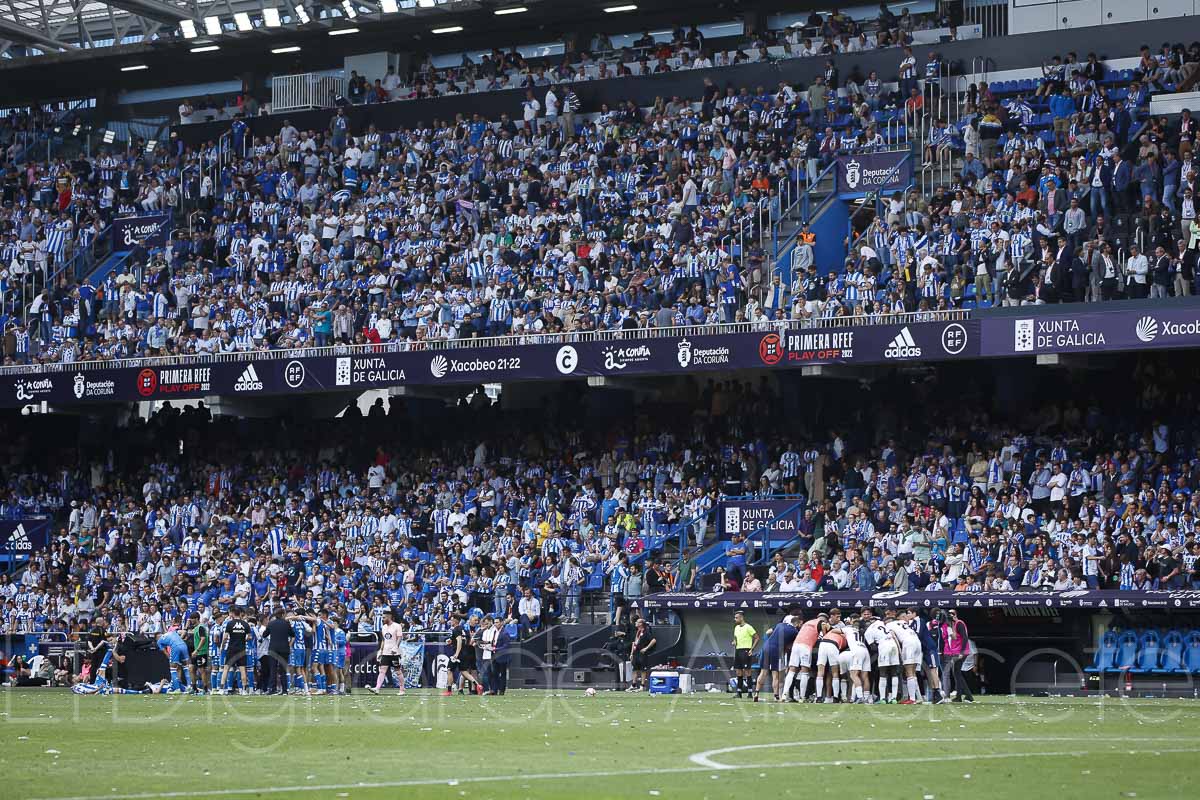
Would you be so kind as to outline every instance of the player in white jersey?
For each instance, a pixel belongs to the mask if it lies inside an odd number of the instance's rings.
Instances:
[[[820,626],[821,636],[817,645],[817,669],[816,702],[833,703],[841,698],[840,655],[846,646],[846,639],[839,620],[837,627],[830,623],[824,623]],[[831,696],[825,696],[826,678],[827,669],[829,676]]]
[[[876,654],[879,677],[877,694],[878,702],[885,703],[895,703],[899,689],[898,672],[900,661],[900,642],[893,632],[888,628],[884,620],[875,619],[870,620],[864,633],[864,637],[867,644],[876,648]]]
[[[864,703],[869,693],[869,688],[871,664],[870,653],[865,644],[860,627],[860,618],[853,613],[843,626],[842,631],[846,638],[847,648],[840,656],[840,665],[843,678],[843,700],[854,703]]]
[[[905,678],[906,698],[903,702],[909,704],[925,702],[919,691],[916,675],[917,667],[921,664],[922,654],[920,639],[908,623],[907,618],[913,612],[906,610],[901,618],[893,619],[886,624],[887,628],[893,633],[899,642],[901,661]]]

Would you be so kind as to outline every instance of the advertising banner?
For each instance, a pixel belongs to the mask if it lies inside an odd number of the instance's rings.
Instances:
[[[909,150],[837,156],[835,169],[838,193],[857,193],[903,191],[912,181],[912,161]]]
[[[45,517],[28,517],[22,518],[0,520],[0,558],[9,559],[28,557],[32,552],[45,550],[48,546],[51,534],[51,521]]]
[[[169,211],[165,213],[131,217],[116,218],[112,220],[113,251],[131,250],[142,239],[146,247],[160,247],[165,245],[172,226],[173,213]]]
[[[776,369],[811,365],[848,363],[879,364],[978,357],[980,347],[977,321],[871,325],[820,329],[769,329],[744,333],[580,342],[510,346],[492,346],[394,350],[385,345],[341,354],[258,358],[252,353],[237,361],[200,361],[184,366],[155,366],[150,363],[27,374],[0,375],[0,408],[43,402],[59,406],[96,402],[168,400],[214,396],[255,396],[337,391],[350,392],[398,386],[474,384],[603,376],[678,376],[717,370]]]
[[[789,539],[796,535],[803,512],[803,501],[796,499],[784,499],[782,500],[726,500],[719,504],[719,521],[721,538],[728,539],[735,533],[747,536],[765,528],[769,530],[769,538],[773,540]]]
[[[1072,590],[1058,593],[1021,591],[1005,592],[900,592],[890,591],[872,592],[850,591],[823,592],[759,593],[709,592],[705,593],[660,593],[644,597],[635,604],[648,609],[763,609],[767,610],[849,608],[1013,608],[1152,609],[1200,609],[1200,590],[1159,591]]]
[[[367,643],[353,642],[350,646],[349,657],[346,664],[346,668],[350,675],[350,681],[353,688],[363,688],[368,685],[374,686],[378,675],[378,665],[377,656],[380,646],[376,643]],[[400,670],[404,676],[405,688],[420,688],[424,665],[425,645],[421,642],[403,642],[401,645]]]
[[[982,355],[989,356],[1054,354],[1190,347],[1200,346],[1200,309],[1189,305],[1165,305],[1161,307],[1039,315],[1035,316],[986,318],[982,321],[983,345]]]

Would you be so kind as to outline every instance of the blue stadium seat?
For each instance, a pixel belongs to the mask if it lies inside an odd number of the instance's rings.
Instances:
[[[1181,672],[1192,674],[1196,674],[1200,673],[1200,631],[1191,631],[1184,636],[1183,651],[1183,660]]]
[[[604,573],[602,569],[597,568],[593,568],[584,586],[584,591],[595,591],[603,588],[604,578]]]
[[[1184,639],[1182,634],[1176,630],[1170,630],[1163,635],[1161,643],[1161,656],[1160,671],[1165,672],[1179,673],[1183,672]]]
[[[1138,652],[1138,636],[1135,631],[1127,630],[1120,634],[1118,638],[1118,647],[1113,667],[1118,670],[1130,669],[1135,666]]]
[[[1092,665],[1085,667],[1084,672],[1092,674],[1100,674],[1115,671],[1115,663],[1118,641],[1116,632],[1110,629],[1104,632],[1100,641],[1100,645],[1095,654]]]
[[[1129,671],[1140,674],[1149,673],[1158,671],[1161,651],[1159,633],[1155,630],[1151,629],[1143,632],[1139,640],[1139,647],[1135,666]]]

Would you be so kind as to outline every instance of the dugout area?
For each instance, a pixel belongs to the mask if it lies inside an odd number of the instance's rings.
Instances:
[[[968,677],[976,690],[987,694],[1062,695],[1126,694],[1141,697],[1200,697],[1200,613],[1171,610],[1090,609],[1024,606],[958,609],[977,651],[976,666]],[[647,611],[678,625],[679,635],[675,643],[655,652],[655,662],[674,662],[693,671],[698,688],[710,683],[723,688],[732,672],[732,645],[733,609],[682,609]],[[785,609],[763,608],[739,609],[763,637]],[[810,619],[819,609],[789,609]],[[772,596],[765,594],[761,603],[768,605]]]

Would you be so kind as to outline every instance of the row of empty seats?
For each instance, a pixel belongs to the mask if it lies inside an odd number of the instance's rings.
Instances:
[[[1092,665],[1085,668],[1085,672],[1092,674],[1117,673],[1127,672],[1135,674],[1163,673],[1178,674],[1200,674],[1200,630],[1188,630],[1170,629],[1162,632],[1156,629],[1122,630],[1109,629],[1103,634]]]

